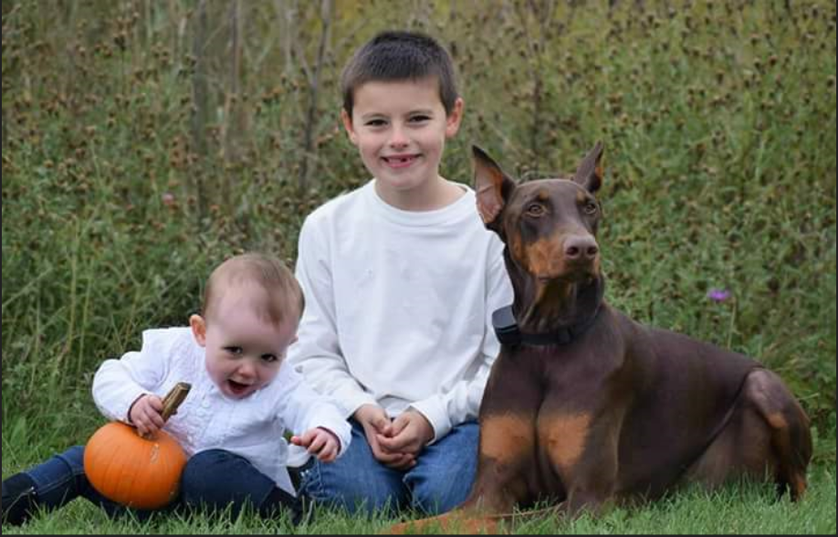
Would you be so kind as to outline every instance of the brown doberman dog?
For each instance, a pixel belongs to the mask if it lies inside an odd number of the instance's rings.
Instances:
[[[480,148],[473,148],[478,210],[487,227],[505,241],[505,263],[514,288],[514,304],[495,313],[495,328],[503,347],[491,371],[480,410],[479,460],[475,484],[467,501],[449,514],[397,526],[395,532],[433,521],[444,530],[491,531],[517,507],[525,508],[541,501],[557,506],[556,511],[573,515],[584,509],[594,512],[611,503],[625,504],[636,499],[653,499],[683,483],[698,482],[714,488],[733,476],[772,477],[780,494],[787,490],[796,501],[806,490],[806,470],[813,451],[807,415],[779,377],[751,358],[669,331],[641,325],[604,302],[604,280],[601,270],[601,253],[595,237],[601,218],[601,205],[594,196],[602,184],[602,145],[598,143],[570,179],[545,179],[516,185]]]

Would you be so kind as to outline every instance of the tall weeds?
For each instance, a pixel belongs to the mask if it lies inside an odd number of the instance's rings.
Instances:
[[[457,181],[470,182],[469,145],[476,142],[491,151],[509,171],[529,178],[569,170],[597,139],[605,141],[607,173],[603,193],[606,215],[601,237],[609,283],[607,299],[638,319],[752,354],[782,373],[822,430],[835,426],[836,285],[836,209],[835,4],[831,2],[607,2],[525,0],[401,2],[347,0],[251,2],[125,0],[106,2],[17,0],[2,3],[3,418],[27,419],[32,426],[64,427],[67,437],[82,440],[97,420],[88,392],[92,373],[102,360],[136,347],[143,327],[183,323],[196,306],[209,267],[229,254],[248,249],[266,249],[294,262],[298,229],[307,213],[326,199],[366,182],[367,174],[339,127],[338,72],[354,48],[381,29],[408,27],[439,36],[454,54],[467,107],[462,133],[447,147],[442,174]],[[726,301],[707,298],[714,287],[730,291]],[[57,408],[65,418],[56,423],[51,417]]]

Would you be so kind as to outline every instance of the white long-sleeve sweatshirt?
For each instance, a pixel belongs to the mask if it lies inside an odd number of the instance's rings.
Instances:
[[[340,455],[345,452],[351,440],[351,428],[338,408],[330,401],[315,392],[292,367],[282,364],[276,378],[270,383],[244,399],[232,399],[224,395],[206,372],[204,349],[198,345],[188,327],[144,330],[141,350],[128,352],[119,359],[105,360],[95,374],[92,389],[94,401],[102,414],[112,420],[127,422],[130,406],[141,394],[150,393],[163,398],[178,381],[192,384],[189,393],[177,411],[167,422],[164,429],[178,441],[188,456],[213,448],[223,449],[245,457],[261,472],[275,481],[277,485],[291,494],[295,493],[287,468],[290,452],[294,451],[297,459],[304,455],[297,446],[289,446],[283,435],[287,431],[299,434],[316,427],[325,427],[337,435],[341,442]]]
[[[464,195],[444,209],[422,212],[405,211],[390,206],[377,195],[373,180],[358,189],[326,203],[307,217],[300,234],[296,274],[303,288],[306,304],[296,343],[289,350],[288,358],[317,390],[334,398],[349,418],[363,403],[379,404],[394,418],[411,406],[423,414],[434,428],[434,442],[448,433],[452,427],[477,417],[490,368],[500,349],[490,323],[493,310],[512,303],[512,290],[502,257],[503,245],[496,235],[485,228],[477,212],[474,191],[463,184]]]

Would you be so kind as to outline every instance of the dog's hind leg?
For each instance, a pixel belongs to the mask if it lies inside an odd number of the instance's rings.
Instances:
[[[756,479],[765,479],[767,473],[774,478],[779,495],[789,489],[792,500],[798,500],[806,490],[806,468],[811,457],[812,449],[808,417],[777,375],[765,369],[755,369],[749,373],[744,382],[742,396],[729,422],[686,473],[686,480],[701,483],[710,488],[718,487],[728,479],[740,476],[749,476]]]
[[[753,405],[769,428],[771,445],[777,464],[775,479],[780,495],[788,488],[792,500],[796,501],[803,495],[807,487],[806,470],[812,455],[812,442],[808,418],[800,405],[779,377],[774,373],[765,369],[757,369],[749,374],[746,381],[744,394],[747,401]]]

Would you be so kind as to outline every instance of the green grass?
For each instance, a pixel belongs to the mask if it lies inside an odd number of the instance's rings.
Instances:
[[[770,485],[759,483],[733,483],[713,493],[694,486],[656,502],[633,508],[612,508],[596,518],[586,514],[572,520],[555,517],[526,518],[511,527],[510,532],[516,534],[695,534],[836,534],[836,482],[834,465],[821,465],[811,468],[809,492],[801,502],[791,503],[787,496],[777,500]],[[262,534],[285,533],[310,534],[371,534],[382,533],[399,520],[377,516],[370,519],[348,516],[319,508],[315,510],[313,520],[295,528],[286,519],[264,520],[245,512],[240,517],[195,515],[188,517],[180,515],[156,515],[142,523],[130,517],[110,519],[100,510],[84,500],[77,500],[57,512],[40,514],[22,527],[3,527],[3,534]],[[431,525],[423,533],[435,533],[440,529]]]
[[[604,140],[606,174],[601,196],[606,214],[600,232],[609,301],[639,321],[679,331],[756,357],[783,376],[812,419],[817,445],[812,500],[787,509],[782,502],[758,517],[747,508],[766,499],[731,504],[742,513],[721,518],[699,495],[608,519],[629,524],[684,518],[684,533],[700,513],[736,532],[835,526],[834,508],[826,514],[820,504],[834,506],[836,363],[836,5],[831,1],[699,2],[574,2],[418,2],[394,12],[389,1],[335,2],[316,95],[311,86],[321,32],[326,26],[318,2],[300,2],[289,27],[276,2],[240,2],[241,40],[233,40],[229,3],[207,2],[204,33],[196,2],[8,1],[2,4],[2,400],[3,476],[34,463],[69,445],[83,443],[102,423],[89,396],[92,376],[101,361],[138,347],[144,327],[183,324],[197,307],[208,270],[228,255],[250,249],[268,250],[294,264],[299,226],[312,208],[368,179],[359,158],[340,130],[337,82],[341,67],[355,47],[381,29],[405,26],[434,33],[453,51],[467,108],[461,132],[447,147],[442,172],[449,179],[471,182],[470,144],[479,143],[512,174],[534,177],[571,170],[596,140]],[[41,522],[60,532],[94,532],[110,523],[79,505]],[[216,527],[192,521],[159,531],[205,532],[268,531],[252,521]],[[332,520],[336,533],[372,530],[359,521]],[[706,298],[710,288],[728,288],[733,297],[719,304]],[[613,531],[603,520],[590,532]],[[238,57],[238,77],[229,70]]]
[[[815,459],[809,470],[809,489],[802,502],[790,503],[787,495],[777,501],[771,483],[733,482],[714,492],[689,486],[653,503],[632,507],[615,507],[597,518],[584,514],[573,521],[555,517],[525,518],[515,524],[510,531],[519,534],[547,534],[568,533],[591,534],[718,534],[722,533],[787,534],[834,534],[836,530],[836,468],[835,461],[836,435],[834,430],[826,435],[814,437]],[[399,519],[376,516],[371,519],[349,516],[316,506],[313,519],[296,528],[283,518],[266,520],[245,512],[236,519],[225,514],[215,516],[170,514],[153,515],[151,519],[142,522],[128,516],[115,519],[108,518],[103,511],[83,499],[78,499],[58,511],[40,514],[22,527],[3,527],[3,534],[268,534],[277,533],[320,534],[370,534],[383,532],[393,524],[408,519],[420,518],[408,514]],[[32,465],[67,447],[64,434],[56,426],[38,433],[19,420],[2,429],[2,474],[7,477]],[[429,527],[424,533],[434,533],[439,528]]]

